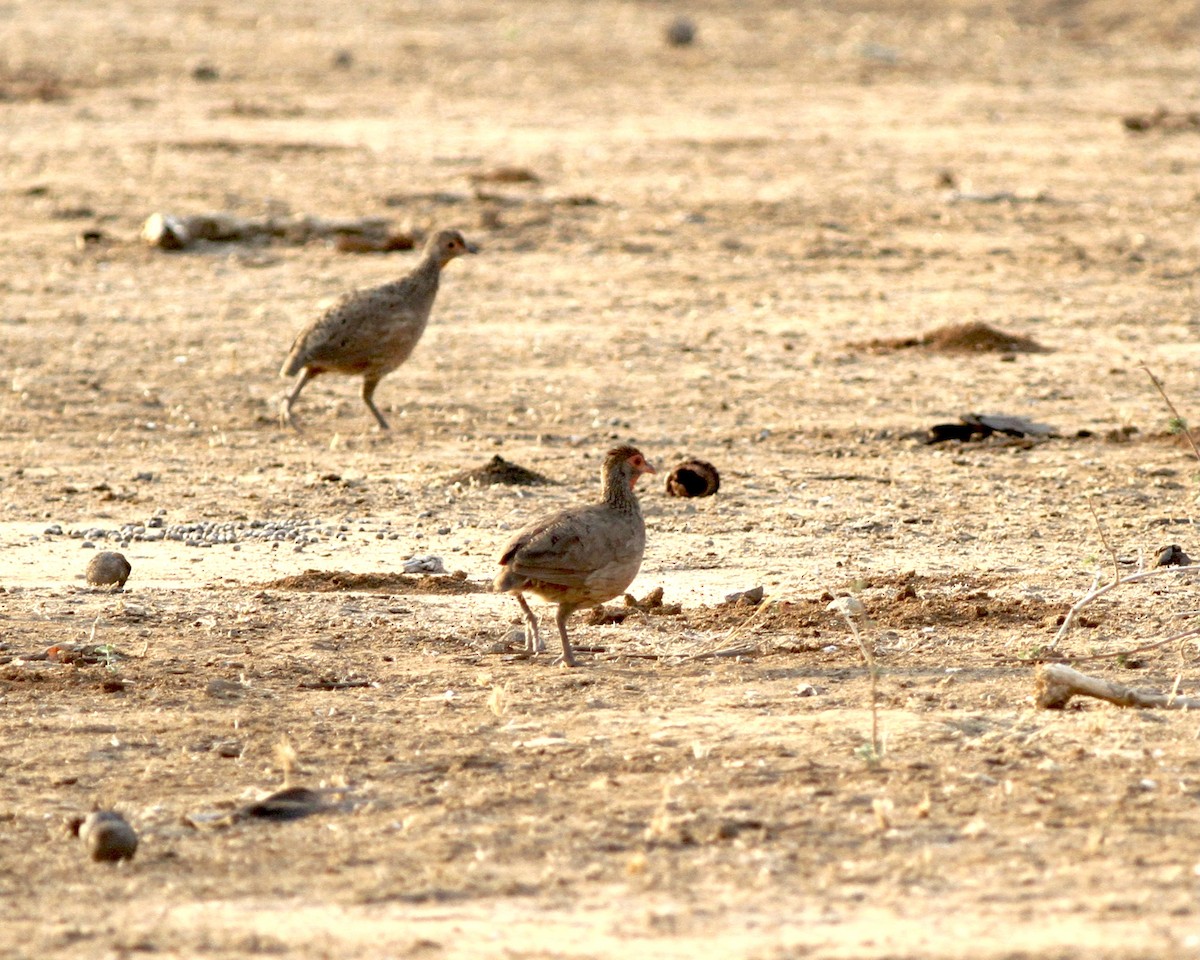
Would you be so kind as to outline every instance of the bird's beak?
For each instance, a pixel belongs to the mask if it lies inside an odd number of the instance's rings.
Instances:
[[[649,474],[656,474],[657,472],[653,465],[647,461],[646,461],[640,473]]]
[[[479,253],[480,248],[477,244],[469,242],[465,242],[465,246],[466,252],[471,254],[475,254]]]

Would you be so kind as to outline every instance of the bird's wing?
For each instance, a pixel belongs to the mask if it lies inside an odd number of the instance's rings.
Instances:
[[[294,358],[301,361],[300,366],[319,363],[323,360],[333,360],[344,354],[353,336],[361,326],[378,313],[378,297],[376,289],[349,293],[306,328],[297,338],[288,361]]]
[[[501,562],[513,573],[531,580],[538,580],[570,588],[586,586],[594,574],[620,562],[636,552],[640,556],[644,538],[631,518],[614,512],[601,505],[581,509],[563,511],[526,528],[515,536],[502,556]]]

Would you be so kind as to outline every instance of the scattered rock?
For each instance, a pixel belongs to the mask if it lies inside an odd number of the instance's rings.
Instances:
[[[334,247],[338,252],[354,254],[388,252],[412,250],[416,245],[416,238],[411,232],[388,232],[382,236],[365,234],[343,233],[336,234],[333,241]]]
[[[977,442],[997,433],[1016,438],[1037,437],[1045,438],[1058,436],[1057,431],[1050,425],[1034,422],[1021,417],[995,414],[991,415],[964,414],[959,417],[961,422],[937,424],[929,428],[924,443],[933,444],[954,440],[965,442]]]
[[[1193,563],[1191,559],[1178,544],[1172,544],[1161,548],[1155,559],[1153,567],[1178,566],[1189,566]]]
[[[76,248],[82,250],[92,246],[96,246],[108,242],[111,238],[103,231],[97,228],[89,228],[81,231],[76,235],[75,242]]]
[[[98,862],[113,862],[132,859],[138,847],[138,835],[121,814],[111,811],[95,811],[78,823],[77,832],[87,849],[91,859]]]
[[[1171,111],[1160,107],[1148,114],[1135,114],[1127,115],[1122,118],[1122,124],[1127,131],[1137,133],[1156,131],[1170,134],[1179,133],[1200,132],[1200,111]]]
[[[26,659],[44,659],[50,662],[77,665],[95,665],[102,664],[109,667],[128,657],[109,644],[89,644],[65,642],[50,646],[39,656]]]
[[[697,34],[697,25],[691,18],[684,15],[678,15],[667,26],[665,32],[665,38],[668,45],[676,47],[689,46],[695,42]]]
[[[195,64],[191,70],[191,78],[197,82],[216,82],[220,77],[220,73],[217,67],[205,62]]]
[[[952,189],[945,194],[945,200],[950,203],[969,203],[992,204],[1006,203],[1010,204],[1027,203],[1050,203],[1051,197],[1045,190],[1027,190],[1013,191],[1007,190],[980,192]]]
[[[1131,425],[1123,425],[1123,426],[1109,430],[1104,435],[1105,442],[1112,443],[1126,443],[1131,441],[1133,437],[1140,433],[1139,429],[1135,426]]]
[[[449,478],[447,482],[450,486],[457,483],[465,485],[485,487],[495,485],[523,486],[536,485],[551,485],[555,482],[540,474],[506,460],[495,454],[489,462],[481,467],[462,471]]]
[[[681,462],[673,469],[666,480],[666,492],[669,496],[690,498],[711,496],[717,493],[720,487],[720,478],[717,469],[710,463],[700,460],[692,459]]]
[[[244,817],[277,821],[289,821],[303,818],[330,808],[322,793],[302,787],[290,787],[276,792],[261,800],[242,808],[240,814]]]
[[[93,586],[115,586],[115,591],[122,591],[131,572],[131,565],[122,553],[111,551],[103,551],[92,557],[86,568],[86,581]]]
[[[533,184],[540,183],[541,179],[537,174],[525,167],[511,166],[502,166],[486,170],[473,172],[467,175],[472,183],[500,183],[513,184],[522,183]]]
[[[88,546],[95,547],[95,540],[109,540],[125,544],[136,542],[176,541],[191,547],[228,545],[246,541],[305,544],[348,540],[355,536],[395,540],[399,537],[390,520],[342,518],[331,520],[312,518],[250,519],[231,521],[200,520],[184,523],[167,523],[162,509],[144,520],[124,523],[118,528],[81,527],[68,529],[66,535],[74,539],[87,539]],[[62,529],[62,524],[52,524],[47,530],[55,528]],[[136,479],[150,478],[153,474],[145,474]],[[344,481],[348,486],[360,481]]]
[[[141,235],[143,240],[150,246],[165,250],[182,250],[190,244],[192,239],[185,226],[180,219],[171,215],[156,212],[148,217],[143,225]]]
[[[672,616],[682,613],[682,604],[663,604],[664,589],[660,586],[654,589],[640,600],[635,598],[630,594],[626,593],[623,598],[625,607],[643,612],[651,615],[662,616]]]
[[[210,680],[205,689],[206,695],[216,700],[236,700],[242,698],[248,690],[248,686],[240,682],[227,680],[218,677]]]
[[[484,592],[483,586],[456,575],[412,577],[405,574],[389,573],[374,573],[362,574],[343,571],[324,571],[309,569],[303,573],[282,578],[259,585],[264,589],[274,589],[317,592],[359,591],[395,594],[442,594],[451,595]]]
[[[445,574],[446,572],[442,558],[437,556],[429,555],[417,555],[404,562],[403,569],[406,574],[422,573],[427,574]]]
[[[343,48],[336,51],[331,59],[331,66],[340,70],[348,70],[354,65],[354,56],[352,51]]]
[[[613,609],[601,604],[592,608],[584,622],[588,625],[595,626],[623,623],[630,615],[631,610]]]
[[[750,606],[755,606],[762,602],[765,594],[765,589],[761,586],[757,586],[747,590],[732,593],[726,596],[723,602],[727,605]]]
[[[256,802],[230,809],[233,804],[225,804],[226,809],[185,814],[182,821],[197,829],[227,828],[237,823],[252,820],[283,822],[298,820],[314,814],[335,810],[348,811],[354,806],[345,789],[335,788],[315,790],[303,787],[288,787],[271,794]],[[330,797],[341,797],[337,802],[331,802]]]
[[[69,94],[65,82],[62,78],[43,69],[31,67],[13,69],[13,64],[9,62],[0,78],[0,102],[23,102],[28,101],[51,102],[68,99]],[[43,195],[46,188],[39,186],[31,187],[28,195]]]
[[[371,217],[328,219],[305,215],[287,217],[271,216],[245,218],[222,212],[181,216],[159,212],[150,215],[142,226],[142,238],[148,245],[166,250],[182,250],[199,242],[220,243],[269,243],[278,241],[299,245],[315,240],[333,238],[335,243],[342,242],[352,248],[356,237],[367,249],[410,249],[405,245],[410,239],[415,245],[416,237],[404,232],[392,233],[387,218]]]

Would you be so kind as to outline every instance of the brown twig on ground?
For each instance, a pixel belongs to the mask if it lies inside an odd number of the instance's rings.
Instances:
[[[1054,663],[1041,666],[1036,674],[1036,705],[1043,709],[1063,709],[1071,698],[1078,695],[1096,698],[1124,707],[1194,710],[1200,709],[1200,699],[1177,696],[1174,692],[1165,694],[1142,691],[1083,674],[1064,664]]]

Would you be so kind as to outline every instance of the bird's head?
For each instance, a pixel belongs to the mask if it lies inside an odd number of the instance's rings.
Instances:
[[[613,449],[605,456],[605,471],[615,467],[628,475],[630,488],[635,485],[639,477],[644,474],[655,474],[656,470],[640,451],[630,445],[624,445]]]
[[[474,254],[478,252],[478,246],[467,241],[459,230],[447,229],[439,231],[432,235],[427,244],[427,251],[435,255],[443,267],[453,259],[464,254]]]

